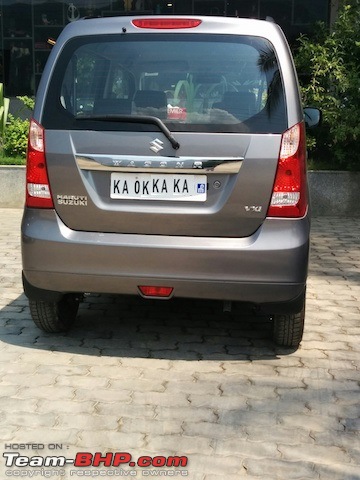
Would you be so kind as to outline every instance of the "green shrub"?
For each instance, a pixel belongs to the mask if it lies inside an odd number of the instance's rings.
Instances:
[[[29,127],[29,119],[22,119],[11,114],[8,114],[8,122],[5,129],[3,150],[5,155],[9,157],[15,157],[20,156],[26,158],[27,142]],[[21,100],[24,106],[23,108],[27,108],[31,110],[34,108],[34,101],[32,98],[25,96],[16,97]]]
[[[22,156],[25,157],[27,148],[27,140],[29,128],[29,120],[23,120],[10,114],[8,116],[8,123],[5,130],[4,145],[4,154],[10,157]]]
[[[21,100],[25,108],[30,109],[28,110],[33,110],[35,105],[35,99],[27,96],[17,96],[18,99]]]
[[[23,156],[13,157],[8,157],[0,155],[0,165],[12,165],[10,166],[17,165],[24,165],[26,164],[26,160]]]
[[[311,38],[302,35],[299,40],[299,47],[295,55],[295,62],[300,76],[304,105],[321,108],[323,115],[323,121],[321,126],[309,134],[309,144],[310,156],[317,162],[325,164],[334,169],[360,170],[360,155],[359,151],[360,131],[360,43],[359,39],[360,23],[360,0],[341,0],[338,18],[330,31],[322,24],[318,24],[316,34]],[[302,78],[308,80],[303,83]]]

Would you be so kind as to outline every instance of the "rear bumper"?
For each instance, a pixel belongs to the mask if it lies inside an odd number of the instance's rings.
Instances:
[[[84,232],[74,231],[65,226],[53,210],[25,209],[22,226],[22,245],[23,267],[27,296],[35,297],[37,289],[56,292],[87,292],[125,294],[138,294],[138,285],[174,286],[174,296],[181,297],[240,301],[260,305],[276,314],[276,305],[284,305],[285,311],[293,302],[295,312],[304,292],[307,277],[310,225],[309,219],[266,219],[262,226],[250,237],[241,238],[180,237]]]

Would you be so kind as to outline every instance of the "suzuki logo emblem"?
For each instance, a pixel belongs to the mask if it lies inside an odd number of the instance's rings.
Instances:
[[[150,150],[151,150],[155,153],[159,153],[163,148],[163,142],[161,140],[157,139],[156,139],[151,142],[150,143]]]

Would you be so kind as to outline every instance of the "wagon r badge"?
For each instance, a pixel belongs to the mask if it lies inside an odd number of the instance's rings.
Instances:
[[[155,153],[157,153],[163,149],[163,142],[161,140],[157,139],[156,139],[151,142],[150,143],[150,150],[151,150]]]

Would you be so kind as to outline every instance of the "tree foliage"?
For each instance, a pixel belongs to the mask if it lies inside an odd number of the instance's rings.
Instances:
[[[299,47],[295,55],[295,62],[299,73],[304,104],[321,108],[323,115],[323,123],[317,130],[310,134],[310,154],[316,162],[324,163],[333,169],[360,170],[360,36],[360,0],[343,0],[340,5],[337,19],[330,31],[324,24],[317,24],[316,33],[310,38],[302,35],[299,39]]]

